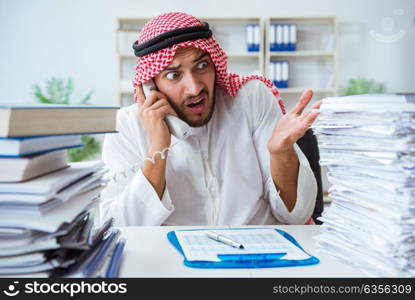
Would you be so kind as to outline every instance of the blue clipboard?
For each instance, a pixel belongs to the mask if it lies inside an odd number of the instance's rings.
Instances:
[[[317,257],[311,256],[307,259],[299,260],[289,260],[283,259],[283,254],[268,255],[264,257],[260,255],[248,255],[228,256],[227,258],[218,256],[223,260],[219,262],[205,261],[188,261],[184,256],[181,246],[178,241],[175,231],[171,231],[167,233],[167,237],[170,242],[184,257],[184,265],[193,268],[263,268],[286,267],[301,266],[314,265],[320,262]],[[279,229],[274,229],[284,237],[304,252],[309,255],[289,233]],[[259,229],[257,228],[239,228],[242,229]],[[238,228],[234,228],[233,230],[238,230]]]

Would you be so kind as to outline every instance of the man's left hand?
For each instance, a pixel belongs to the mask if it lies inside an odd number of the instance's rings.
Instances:
[[[293,144],[304,135],[317,117],[319,113],[311,111],[314,109],[318,109],[323,101],[321,100],[313,104],[312,108],[305,113],[303,111],[310,101],[313,95],[312,90],[306,90],[301,96],[298,102],[294,108],[284,115],[281,118],[278,122],[268,143],[268,149],[271,155],[283,154],[293,150]]]

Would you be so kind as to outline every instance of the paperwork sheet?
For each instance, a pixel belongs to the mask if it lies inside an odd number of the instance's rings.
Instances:
[[[310,256],[292,243],[279,233],[273,229],[214,229],[210,230],[176,230],[175,232],[178,240],[181,246],[185,256],[188,261],[222,261],[218,255],[237,255],[260,254],[275,254],[286,253],[281,259],[292,260],[299,260],[311,258]],[[212,231],[228,237],[237,242],[243,244],[244,249],[239,249],[211,239],[207,235],[207,231]]]

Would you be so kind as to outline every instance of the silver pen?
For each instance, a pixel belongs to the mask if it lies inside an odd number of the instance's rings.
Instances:
[[[241,244],[225,236],[211,231],[207,231],[207,236],[212,239],[216,241],[221,242],[225,244],[236,248],[243,249],[244,249],[244,246]]]

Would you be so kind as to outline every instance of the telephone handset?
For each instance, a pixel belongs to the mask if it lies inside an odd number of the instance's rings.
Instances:
[[[171,134],[175,136],[176,138],[180,139],[184,139],[187,135],[190,128],[189,125],[177,117],[173,115],[169,114],[167,114],[165,118],[165,120],[169,128]],[[142,84],[143,90],[145,97],[146,97],[150,94],[151,90],[156,89],[153,79],[150,80]]]

